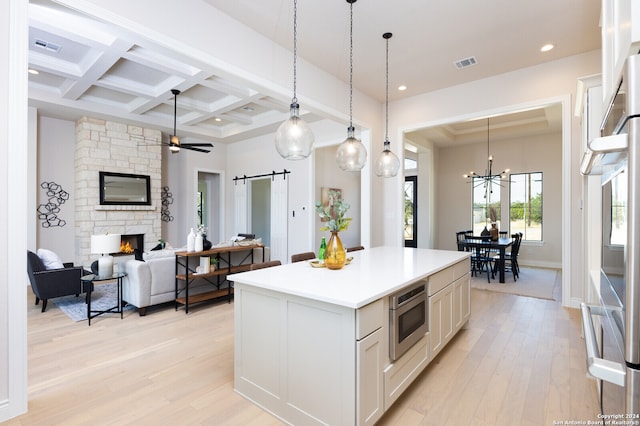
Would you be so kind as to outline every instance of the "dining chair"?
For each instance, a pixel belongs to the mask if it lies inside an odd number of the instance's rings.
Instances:
[[[291,255],[291,263],[300,262],[300,261],[311,260],[316,258],[316,254],[313,252],[302,252],[304,253],[299,253]]]
[[[471,259],[471,275],[474,276],[486,272],[488,281],[489,283],[494,275],[492,263],[494,263],[493,256],[489,245],[486,244],[487,238],[479,236],[466,237],[467,242],[471,241],[470,251],[472,252]]]
[[[458,251],[468,251],[462,243],[466,240],[467,236],[466,231],[460,231],[456,232],[456,242],[458,249]]]
[[[278,260],[275,260],[266,262],[259,263],[255,263],[251,264],[250,269],[250,270],[254,270],[277,266],[281,265],[281,262]]]
[[[353,246],[355,247],[350,247],[346,249],[347,252],[351,252],[355,251],[364,250],[364,247],[362,246]]]
[[[518,255],[523,235],[522,232],[511,234],[513,241],[510,252],[506,252],[504,261],[505,263],[505,271],[512,271],[514,279],[515,282],[519,278],[519,274]],[[497,267],[499,259],[499,255],[495,255],[493,258],[494,263],[493,268],[494,276],[497,271]]]

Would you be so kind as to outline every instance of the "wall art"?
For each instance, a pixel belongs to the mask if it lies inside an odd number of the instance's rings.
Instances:
[[[169,209],[169,205],[173,204],[173,198],[172,194],[169,190],[169,186],[163,186],[161,193],[161,220],[167,222],[173,221],[174,217],[170,213]]]
[[[62,188],[62,186],[54,182],[42,182],[40,186],[46,191],[46,195],[48,199],[46,203],[40,204],[37,210],[39,219],[43,228],[58,227],[62,227],[66,225],[66,221],[58,217],[60,210],[60,206],[66,202],[69,198],[69,193]]]

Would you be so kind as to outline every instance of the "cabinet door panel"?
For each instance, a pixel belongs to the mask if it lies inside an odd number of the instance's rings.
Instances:
[[[383,329],[382,327],[365,338],[357,342],[357,372],[358,376],[357,383],[357,406],[359,407],[358,418],[358,424],[374,424],[382,415],[384,411],[383,402],[383,370],[386,359],[386,352],[383,347]]]
[[[431,358],[437,354],[452,336],[453,332],[453,286],[451,285],[429,297],[429,321]]]
[[[455,330],[459,330],[468,319],[470,315],[470,279],[468,274],[454,282],[453,309],[453,316],[455,324]]]

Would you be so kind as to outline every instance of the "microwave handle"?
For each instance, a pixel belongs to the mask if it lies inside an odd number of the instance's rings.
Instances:
[[[587,355],[587,369],[590,374],[596,378],[624,387],[625,385],[625,378],[626,372],[622,364],[599,357],[599,353],[597,345],[596,336],[591,315],[604,315],[603,308],[600,306],[587,305],[581,302],[582,323],[584,332],[585,344]]]

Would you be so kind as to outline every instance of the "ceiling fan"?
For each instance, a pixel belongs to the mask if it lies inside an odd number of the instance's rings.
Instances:
[[[178,153],[181,148],[199,152],[208,153],[211,151],[199,147],[213,147],[212,143],[181,143],[176,133],[177,105],[177,97],[181,92],[177,89],[172,89],[171,91],[174,96],[174,120],[173,133],[170,138],[169,142],[167,144],[172,154]]]

